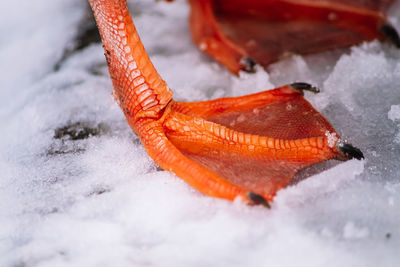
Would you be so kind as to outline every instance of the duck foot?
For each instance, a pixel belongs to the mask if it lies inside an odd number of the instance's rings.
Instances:
[[[180,102],[172,100],[172,92],[165,82],[156,71],[141,42],[128,10],[125,0],[89,0],[101,35],[110,74],[118,101],[132,130],[137,134],[149,155],[162,168],[172,172],[200,191],[210,196],[233,200],[238,197],[251,204],[260,204],[268,207],[277,191],[285,187],[300,169],[326,160],[338,158],[362,158],[361,152],[348,144],[336,144],[340,138],[327,120],[305,100],[302,95],[304,90],[317,92],[317,88],[305,83],[297,83],[250,95],[217,99],[209,101],[195,102]],[[229,57],[221,57],[227,62],[235,56],[234,64],[238,71],[242,67],[238,61],[247,55],[240,49],[228,45],[223,36],[213,33],[203,47],[209,51],[225,53]],[[193,0],[190,3],[205,4],[212,2]],[[212,9],[201,11],[207,13]]]
[[[298,83],[251,95],[198,102],[173,102],[166,113],[162,126],[169,141],[187,158],[216,175],[220,181],[228,182],[230,185],[216,183],[213,187],[208,186],[199,190],[203,192],[211,190],[213,195],[221,195],[225,198],[229,198],[229,192],[237,189],[238,194],[254,204],[263,204],[262,197],[267,201],[271,201],[278,190],[287,186],[295,174],[301,169],[316,163],[335,158],[346,160],[351,156],[361,158],[348,146],[335,146],[338,139],[332,140],[326,135],[326,131],[337,137],[336,132],[326,119],[311,106],[302,96],[303,90],[309,90],[316,91],[310,84]]]
[[[241,60],[248,57],[265,67],[271,63],[292,54],[307,54],[347,47],[366,41],[387,39],[400,48],[400,39],[395,29],[388,22],[384,13],[393,1],[389,0],[363,1],[356,0],[340,1],[333,0],[319,1],[299,0],[295,1],[279,0],[274,1],[256,0],[201,0],[190,0],[191,9],[190,24],[193,39],[199,48],[237,75],[241,69],[252,72],[252,67],[248,68],[248,64],[241,64]]]

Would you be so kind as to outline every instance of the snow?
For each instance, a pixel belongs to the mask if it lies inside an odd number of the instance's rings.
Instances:
[[[388,113],[388,118],[393,121],[396,122],[400,120],[400,105],[392,105],[390,111]],[[394,139],[396,143],[400,143],[400,133],[399,131]],[[400,129],[400,123],[397,123],[397,124]]]
[[[273,64],[267,72],[259,68],[257,74],[243,74],[238,79],[196,49],[191,42],[187,23],[188,7],[185,1],[170,3],[141,0],[129,1],[136,25],[156,67],[173,90],[177,99],[190,101],[248,94],[297,81],[310,82],[321,87],[321,93],[315,95],[306,93],[306,98],[328,118],[342,137],[363,150],[366,161],[330,162],[305,171],[304,175],[313,175],[279,192],[270,210],[207,197],[196,191],[173,174],[159,169],[149,157],[126,123],[118,106],[111,95],[112,87],[107,71],[101,44],[95,43],[76,51],[74,41],[88,14],[87,3],[76,0],[49,0],[23,1],[3,0],[0,15],[0,155],[0,266],[303,266],[400,266],[400,121],[400,51],[387,44],[378,42],[365,43],[348,49],[304,57],[294,56]],[[400,30],[400,7],[397,3],[390,11],[390,20]]]

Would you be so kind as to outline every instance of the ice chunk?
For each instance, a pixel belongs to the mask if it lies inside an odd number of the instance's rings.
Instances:
[[[393,121],[400,120],[400,105],[392,105],[390,110],[388,114],[388,118]]]
[[[354,222],[351,221],[346,223],[343,229],[343,237],[346,239],[358,239],[365,238],[369,236],[369,232],[368,228],[364,227],[357,227]]]

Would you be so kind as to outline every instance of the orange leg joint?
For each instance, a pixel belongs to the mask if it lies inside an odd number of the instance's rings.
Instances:
[[[268,205],[278,190],[286,186],[299,169],[330,159],[345,160],[351,158],[361,159],[363,156],[360,150],[342,141],[329,122],[303,98],[303,90],[317,91],[306,83],[298,83],[251,95],[233,98],[225,98],[208,101],[187,103],[173,101],[172,92],[153,66],[141,42],[126,5],[126,0],[89,0],[101,35],[106,57],[116,96],[130,126],[140,139],[149,154],[159,166],[166,170],[171,171],[198,190],[210,196],[232,200],[239,197],[246,203]]]
[[[190,0],[191,9],[190,24],[193,39],[199,48],[237,75],[240,70],[253,72],[256,62],[265,67],[271,63],[291,54],[306,54],[346,47],[366,41],[387,39],[400,48],[400,38],[395,29],[388,23],[385,12],[393,0],[373,0],[369,1],[351,0],[322,0],[318,1],[306,0]]]

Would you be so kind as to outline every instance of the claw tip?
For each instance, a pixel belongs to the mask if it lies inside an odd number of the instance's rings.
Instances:
[[[352,159],[354,158],[358,160],[364,159],[364,156],[361,150],[355,147],[349,143],[347,143],[343,141],[339,141],[337,144],[337,146],[340,152],[348,159]]]
[[[255,60],[249,57],[243,57],[240,61],[241,65],[243,66],[243,70],[249,73],[254,73],[256,72],[256,68],[255,67],[257,64]]]
[[[258,205],[262,205],[267,208],[270,209],[271,207],[268,201],[262,196],[256,193],[252,192],[248,192],[247,194],[248,198],[252,201],[252,204]]]
[[[313,86],[307,83],[301,82],[296,82],[289,85],[295,90],[296,90],[300,91],[303,95],[304,94],[303,91],[309,91],[314,93],[318,93],[320,92],[319,88]]]
[[[380,28],[380,30],[384,36],[390,40],[397,48],[400,48],[400,38],[398,33],[394,27],[392,25],[385,23]]]

